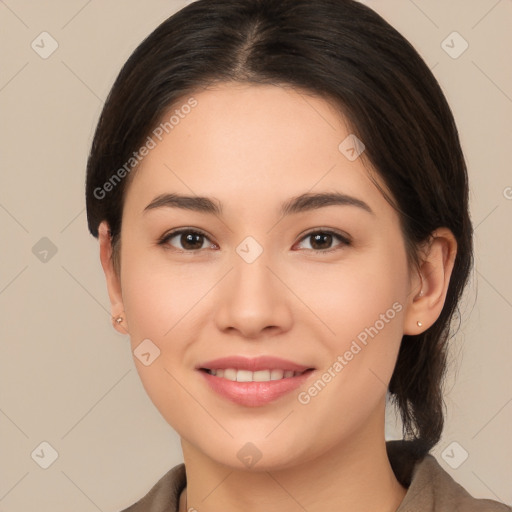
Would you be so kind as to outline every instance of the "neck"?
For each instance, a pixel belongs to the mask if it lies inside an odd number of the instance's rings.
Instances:
[[[264,506],[266,512],[283,512],[303,509],[312,512],[331,510],[358,512],[395,512],[407,492],[396,479],[387,456],[383,429],[371,432],[359,432],[316,458],[285,469],[265,471],[243,470],[220,464],[210,458],[182,439],[182,445],[187,477],[187,486],[180,499],[180,512],[190,511],[213,512],[217,511],[232,512],[243,510],[247,512],[260,512]]]

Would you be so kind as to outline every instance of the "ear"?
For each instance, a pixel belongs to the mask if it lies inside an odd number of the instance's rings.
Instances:
[[[112,247],[110,230],[107,221],[102,221],[98,229],[99,234],[100,254],[100,258],[103,270],[105,274],[107,288],[111,305],[112,322],[116,330],[123,334],[128,334],[128,328],[121,291],[120,278],[115,271],[112,258]],[[117,319],[123,319],[120,321]]]
[[[406,312],[404,318],[404,334],[417,335],[429,328],[438,318],[444,305],[457,251],[457,243],[453,234],[448,228],[443,227],[436,230],[432,233],[431,240],[424,251],[419,275],[412,282],[408,298]]]

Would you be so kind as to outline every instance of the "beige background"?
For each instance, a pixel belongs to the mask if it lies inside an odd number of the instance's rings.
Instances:
[[[182,461],[179,440],[147,397],[139,381],[127,340],[111,328],[108,298],[99,261],[97,241],[87,233],[84,200],[84,174],[88,147],[104,100],[119,69],[141,40],[185,2],[156,0],[66,1],[0,0],[1,49],[0,88],[2,169],[0,177],[0,222],[3,251],[0,266],[1,391],[0,400],[0,512],[116,511],[129,505],[143,495],[166,470]],[[510,0],[371,0],[367,1],[414,44],[440,81],[457,120],[470,171],[472,216],[475,227],[476,265],[463,308],[463,325],[453,342],[451,372],[447,382],[448,417],[444,436],[434,452],[443,467],[475,496],[498,499],[512,505],[512,444],[510,437],[512,414],[512,338],[509,321],[512,316],[512,230],[512,179],[510,150],[512,126],[512,73],[508,58],[511,48],[512,4]],[[470,44],[467,50],[454,60],[440,44],[455,30]],[[30,45],[45,30],[59,43],[56,51],[44,60]],[[51,455],[43,440],[58,452],[58,458],[47,470],[39,466]],[[387,437],[397,437],[391,414]],[[456,470],[449,467],[463,459],[464,449],[470,455]],[[48,245],[49,238],[58,252],[41,253]],[[457,51],[462,41],[448,42]],[[46,35],[45,50],[52,48]]]

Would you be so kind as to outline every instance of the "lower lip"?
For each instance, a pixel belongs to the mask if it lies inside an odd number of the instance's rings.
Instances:
[[[237,404],[249,407],[256,407],[264,405],[273,401],[291,392],[299,387],[309,378],[313,371],[309,370],[300,375],[273,381],[257,382],[241,382],[233,381],[223,378],[214,376],[202,370],[199,370],[204,377],[211,388],[220,395]]]

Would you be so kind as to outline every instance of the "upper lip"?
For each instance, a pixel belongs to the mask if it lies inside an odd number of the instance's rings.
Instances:
[[[213,360],[207,361],[198,365],[195,369],[206,369],[210,370],[215,369],[225,369],[229,368],[246,370],[251,371],[268,370],[277,369],[301,372],[313,368],[310,366],[304,366],[285,359],[269,356],[261,356],[253,358],[238,356],[230,356],[228,357],[220,358]]]

